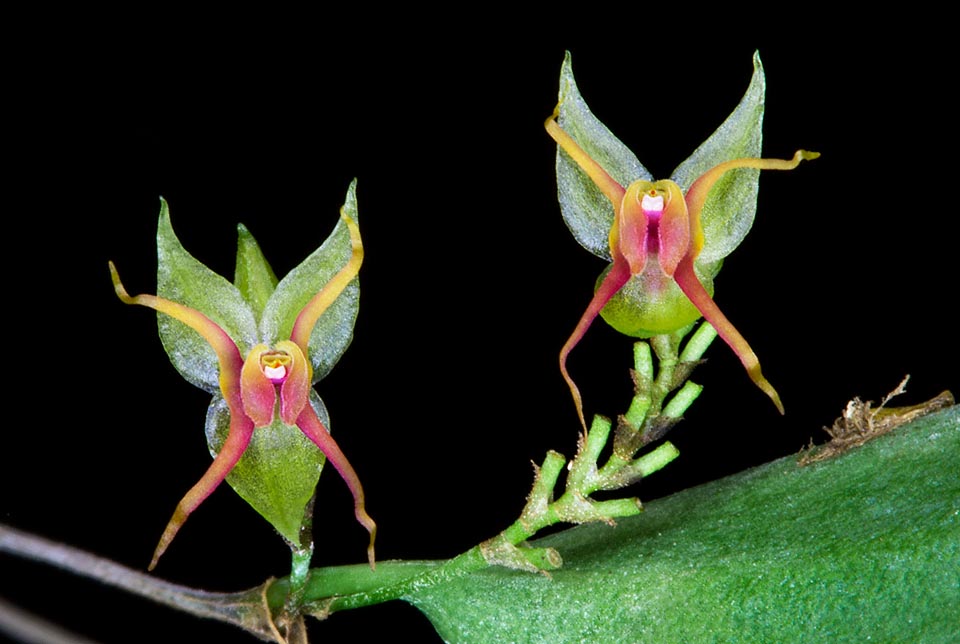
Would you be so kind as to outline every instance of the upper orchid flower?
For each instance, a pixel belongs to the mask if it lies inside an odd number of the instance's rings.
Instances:
[[[158,310],[161,339],[175,367],[190,381],[214,394],[207,420],[208,441],[215,456],[208,470],[180,501],[159,542],[149,568],[153,568],[187,518],[225,479],[291,542],[298,542],[300,526],[325,457],[340,473],[353,495],[356,519],[371,533],[367,556],[373,566],[376,526],[365,510],[363,490],[356,473],[325,427],[326,411],[311,385],[327,373],[349,343],[357,304],[356,278],[363,256],[352,183],[338,225],[327,241],[279,284],[250,233],[241,225],[235,286],[211,271],[184,251],[171,228],[166,201],[162,203],[158,233],[158,294],[168,296],[128,295],[112,262],[110,269],[116,293],[124,303],[141,305]]]
[[[560,352],[560,368],[574,399],[581,423],[586,427],[580,393],[567,371],[566,359],[598,314],[621,332],[640,338],[677,331],[703,316],[738,356],[753,382],[784,412],[778,394],[762,374],[756,354],[711,298],[712,282],[724,257],[740,244],[752,224],[756,203],[757,171],[735,169],[791,169],[820,154],[800,150],[789,160],[759,158],[765,79],[757,56],[753,80],[740,104],[728,120],[675,171],[672,180],[655,181],[633,154],[592,114],[578,92],[567,53],[561,74],[560,102],[544,126],[559,146],[557,158],[558,191],[564,218],[582,246],[612,262],[581,319]]]

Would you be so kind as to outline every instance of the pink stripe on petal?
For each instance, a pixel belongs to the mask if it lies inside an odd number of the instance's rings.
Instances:
[[[282,341],[277,343],[276,350],[288,353],[292,359],[287,376],[281,386],[280,393],[280,412],[283,422],[289,425],[294,425],[303,409],[308,403],[312,377],[312,368],[308,360],[295,342],[291,341]]]
[[[211,465],[203,476],[187,493],[178,504],[159,541],[148,569],[153,571],[159,559],[168,547],[188,517],[221,483],[240,459],[249,444],[255,425],[242,411],[239,395],[234,395],[233,400],[227,399],[230,412],[230,425],[227,439]]]
[[[758,358],[747,342],[722,312],[701,284],[694,271],[692,258],[688,256],[678,265],[674,278],[680,288],[717,332],[720,337],[730,346],[746,369],[750,378],[774,403],[780,413],[784,415],[784,408],[775,389],[762,374]]]
[[[580,319],[573,332],[562,348],[559,357],[560,371],[570,390],[575,403],[579,419],[586,432],[586,425],[582,406],[582,399],[579,390],[567,370],[566,363],[568,355],[583,337],[600,311],[606,304],[623,286],[631,278],[630,269],[625,258],[620,253],[615,253],[613,265],[594,295]]]
[[[677,266],[686,255],[690,246],[691,234],[691,224],[685,200],[679,186],[671,181],[663,181],[656,184],[662,189],[667,189],[668,195],[659,226],[659,250],[658,260],[663,271],[667,276],[672,276]]]
[[[619,246],[619,251],[627,261],[631,273],[636,275],[642,272],[646,264],[648,250],[647,246],[650,222],[650,218],[642,207],[641,202],[644,192],[651,183],[645,181],[637,181],[630,185],[624,195],[615,226],[618,230],[617,242]],[[616,255],[617,249],[611,249],[612,253]]]
[[[261,355],[270,349],[264,344],[257,344],[249,353],[242,369],[241,384],[242,407],[243,411],[253,422],[255,426],[260,427],[270,425],[273,421],[276,398],[276,388],[274,384],[263,372],[261,365]]]
[[[291,340],[296,343],[304,354],[308,354],[308,346],[311,333],[321,315],[329,308],[350,282],[358,274],[363,258],[363,248],[358,225],[341,208],[341,216],[349,230],[351,245],[351,256],[343,268],[334,275],[311,299],[300,312],[294,324],[291,334]]]

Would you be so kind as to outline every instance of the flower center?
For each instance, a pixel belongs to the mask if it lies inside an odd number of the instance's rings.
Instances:
[[[645,214],[649,216],[656,216],[658,219],[664,208],[664,199],[655,188],[651,188],[648,192],[644,194],[641,200],[641,207]]]
[[[285,380],[288,374],[288,368],[292,362],[292,358],[287,352],[281,351],[269,351],[261,354],[260,359],[260,366],[263,373],[269,380],[275,384],[280,384]]]

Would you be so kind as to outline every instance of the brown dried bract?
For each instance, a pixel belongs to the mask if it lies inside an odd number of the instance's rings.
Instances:
[[[911,376],[907,375],[896,388],[885,397],[877,408],[873,410],[871,401],[863,402],[857,397],[849,401],[841,417],[835,420],[832,427],[823,429],[831,436],[831,441],[817,448],[812,444],[802,452],[797,464],[801,466],[836,457],[900,426],[925,415],[953,405],[955,401],[951,392],[945,391],[925,402],[911,406],[886,408],[885,404],[893,398],[905,392],[905,386]]]

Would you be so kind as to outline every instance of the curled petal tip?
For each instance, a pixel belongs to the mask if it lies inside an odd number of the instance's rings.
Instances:
[[[127,304],[135,304],[134,299],[130,297],[120,280],[119,275],[114,263],[112,261],[108,261],[108,266],[111,274],[111,278],[116,294],[120,300]]]
[[[776,390],[766,378],[761,374],[759,362],[753,367],[748,369],[748,374],[754,384],[770,398],[775,405],[781,415],[785,415],[785,409]]]
[[[365,510],[361,509],[356,512],[357,520],[369,531],[370,537],[369,544],[367,550],[368,560],[371,570],[376,571],[375,545],[374,547],[377,529],[375,522],[366,514]]]
[[[795,159],[800,160],[813,160],[818,158],[821,156],[819,152],[809,151],[800,149],[795,155]]]
[[[156,547],[151,561],[148,567],[148,571],[153,571],[157,565],[160,558],[164,553],[187,518],[188,513],[184,512],[183,508],[178,506],[166,527]]]

